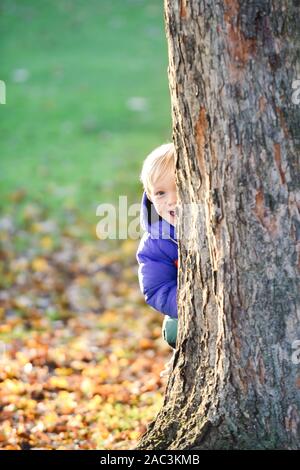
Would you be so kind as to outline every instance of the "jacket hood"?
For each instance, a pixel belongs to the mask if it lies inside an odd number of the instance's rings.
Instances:
[[[177,243],[176,228],[160,216],[157,212],[152,202],[148,198],[145,191],[144,192],[142,198],[140,218],[140,224],[144,231],[148,232],[151,236],[151,238],[160,239],[170,239]]]

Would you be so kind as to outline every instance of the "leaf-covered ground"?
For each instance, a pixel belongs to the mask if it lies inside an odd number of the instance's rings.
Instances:
[[[162,404],[165,382],[161,381],[159,374],[169,355],[169,349],[161,339],[162,316],[146,306],[139,291],[135,255],[137,242],[128,240],[113,246],[103,241],[82,241],[78,225],[61,233],[53,220],[42,220],[38,215],[38,208],[29,204],[25,209],[25,225],[21,228],[14,225],[13,219],[10,215],[0,218],[0,449],[133,449],[139,436],[154,417]]]

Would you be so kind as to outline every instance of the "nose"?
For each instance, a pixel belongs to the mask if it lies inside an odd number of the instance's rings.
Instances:
[[[168,201],[168,205],[171,207],[176,206],[177,201],[177,197],[176,192],[172,194],[171,194],[169,199]]]

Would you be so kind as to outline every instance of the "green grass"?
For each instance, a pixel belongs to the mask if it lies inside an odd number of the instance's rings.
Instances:
[[[0,79],[6,82],[7,104],[0,106],[0,211],[4,214],[11,211],[21,221],[24,206],[32,202],[43,208],[47,217],[52,217],[63,224],[66,210],[72,210],[88,223],[96,223],[95,212],[97,205],[103,202],[117,202],[119,194],[127,194],[131,202],[138,202],[142,193],[138,177],[143,158],[154,147],[171,138],[170,102],[167,79],[167,49],[163,21],[163,9],[161,0],[45,0],[0,0]],[[148,107],[140,112],[128,109],[128,100],[132,97],[144,97]],[[25,69],[29,75],[26,80],[16,81],[18,69]],[[14,194],[21,189],[23,195],[19,198]]]

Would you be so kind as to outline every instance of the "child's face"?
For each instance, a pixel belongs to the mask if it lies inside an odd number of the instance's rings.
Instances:
[[[170,174],[166,174],[155,182],[152,187],[150,198],[157,212],[160,216],[171,224],[175,226],[176,217],[175,210],[177,202],[177,196],[175,180],[175,176],[173,172]]]

